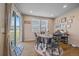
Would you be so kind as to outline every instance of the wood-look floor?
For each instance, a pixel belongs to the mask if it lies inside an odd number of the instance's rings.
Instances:
[[[34,41],[30,41],[32,42],[22,42],[24,46],[24,49],[22,53],[22,56],[39,56],[38,53],[35,52],[34,47]],[[63,56],[79,56],[79,48],[77,48],[70,46],[71,45],[61,43],[60,46],[63,48],[64,52]]]
[[[34,41],[28,42],[30,41],[26,42],[22,42],[24,46],[23,53],[22,51],[22,56],[36,56],[39,55],[35,52],[34,47],[35,42]]]
[[[64,53],[63,56],[79,56],[79,48],[77,47],[73,47],[70,45],[61,43],[60,45],[63,49]]]

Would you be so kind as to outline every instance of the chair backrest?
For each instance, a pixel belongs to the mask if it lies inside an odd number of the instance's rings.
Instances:
[[[51,44],[51,40],[53,39],[49,38],[48,37],[47,44]]]
[[[10,41],[9,46],[9,53],[11,56],[15,56],[15,50],[14,52],[15,47],[13,45],[13,41]]]
[[[18,46],[13,46],[12,40],[9,45],[9,52],[10,50],[9,54],[12,56],[20,56],[23,50],[23,45],[21,44],[16,45]]]
[[[21,56],[23,49],[23,45],[22,44],[18,44],[14,50],[15,52],[16,57],[17,56]]]
[[[37,33],[33,33],[35,34],[35,37],[37,37]]]

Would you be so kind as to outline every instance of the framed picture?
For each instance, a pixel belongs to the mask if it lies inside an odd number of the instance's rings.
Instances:
[[[65,29],[65,24],[63,23],[61,23],[61,29]]]
[[[72,23],[73,21],[73,19],[71,17],[68,21],[68,23]]]
[[[73,20],[75,16],[70,16],[67,22],[69,23],[73,23]]]
[[[59,28],[59,25],[54,26],[57,28]]]
[[[71,24],[67,24],[67,29],[71,28]]]
[[[61,19],[61,23],[67,22],[66,21],[66,17],[65,17]]]

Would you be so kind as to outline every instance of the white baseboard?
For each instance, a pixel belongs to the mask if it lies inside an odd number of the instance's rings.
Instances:
[[[24,40],[27,41],[35,41],[35,39],[26,39],[28,40]]]
[[[72,44],[70,44],[74,47],[79,47],[78,45]]]

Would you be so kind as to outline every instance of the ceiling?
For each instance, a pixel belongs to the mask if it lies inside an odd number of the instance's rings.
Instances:
[[[79,7],[79,4],[77,3],[16,3],[15,5],[17,9],[18,7],[18,9],[22,14],[27,15],[39,16],[46,17],[53,18],[63,15],[65,13],[69,12],[69,11],[78,7]]]

